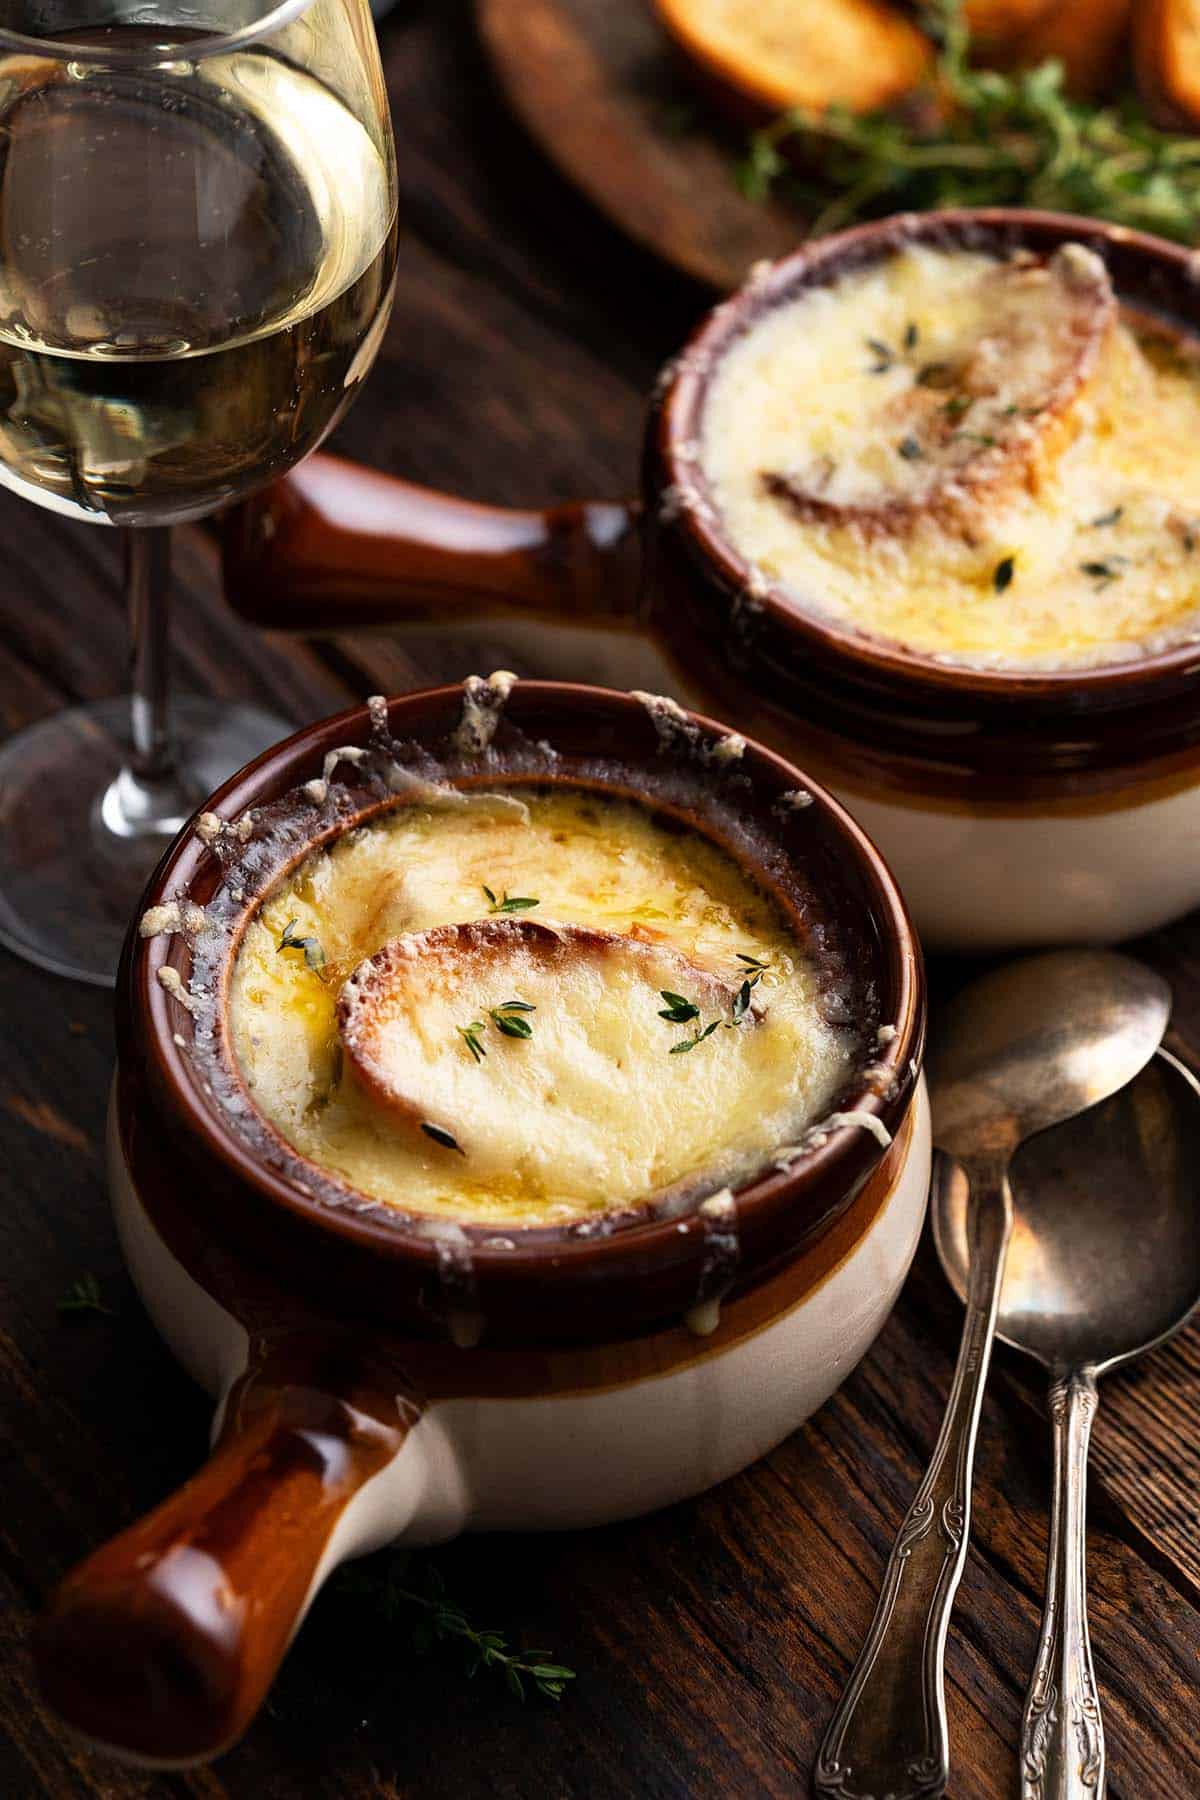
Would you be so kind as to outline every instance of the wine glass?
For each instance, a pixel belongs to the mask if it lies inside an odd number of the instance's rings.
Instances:
[[[112,981],[122,937],[148,872],[172,835],[211,788],[288,729],[264,711],[203,698],[167,701],[170,526],[202,517],[276,477],[315,447],[350,402],[373,361],[389,312],[395,265],[396,181],[388,107],[367,0],[0,0],[0,482],[48,509],[122,529],[132,641],[132,698],[67,709],[11,738],[0,752],[0,941],[41,966],[99,984]]]

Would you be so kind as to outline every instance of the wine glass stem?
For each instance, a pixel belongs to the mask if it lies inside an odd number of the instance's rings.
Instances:
[[[130,758],[101,797],[97,826],[101,839],[160,839],[175,834],[191,811],[195,799],[186,792],[178,774],[169,717],[169,605],[171,532],[167,527],[129,529],[124,533],[126,589],[131,640]]]
[[[169,618],[171,538],[170,527],[131,528],[124,533],[125,581],[131,643],[131,757],[128,771],[133,780],[154,788],[171,779],[174,761],[169,727]]]

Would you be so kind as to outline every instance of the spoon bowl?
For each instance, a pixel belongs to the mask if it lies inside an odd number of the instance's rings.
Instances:
[[[985,1154],[1010,1156],[1024,1140],[1088,1108],[1122,1088],[1149,1061],[1161,1042],[1172,1003],[1167,983],[1144,964],[1114,952],[1082,949],[1052,952],[1001,966],[967,985],[940,1013],[927,1061],[936,1145],[959,1159]]]
[[[1200,1301],[1200,1084],[1172,1055],[1161,1048],[1140,1074],[1119,1092],[1077,1116],[1030,1139],[1016,1154],[1009,1170],[1016,1208],[997,1320],[997,1337],[1054,1371],[1086,1364],[1099,1375],[1152,1348],[1180,1327]],[[961,1170],[945,1157],[937,1157],[930,1217],[942,1269],[961,1300],[967,1292],[967,1182]]]
[[[1054,1482],[1044,1610],[1037,1655],[1022,1720],[1021,1800],[1102,1800],[1105,1787],[1105,1746],[1087,1622],[1085,1534],[1087,1450],[1097,1403],[1097,1376],[1160,1344],[1185,1324],[1200,1306],[1200,1083],[1161,1047],[1151,1062],[1123,1088],[1090,1109],[1027,1141],[1010,1163],[1015,1221],[997,1311],[1001,1340],[1037,1359],[1051,1373],[1048,1402],[1054,1445]],[[971,1295],[972,1200],[964,1173],[939,1157],[931,1206],[935,1241],[946,1274],[962,1299]]]

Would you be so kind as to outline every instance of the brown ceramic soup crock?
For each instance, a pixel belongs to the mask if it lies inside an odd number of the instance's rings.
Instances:
[[[712,376],[726,348],[778,303],[914,242],[1048,256],[1064,242],[1082,243],[1105,260],[1120,300],[1190,331],[1200,330],[1200,283],[1194,254],[1176,244],[1083,218],[1014,208],[898,215],[808,244],[777,264],[760,268],[736,295],[710,312],[660,381],[649,411],[641,502],[507,511],[455,500],[329,458],[314,459],[235,517],[225,543],[225,582],[235,607],[262,624],[310,629],[369,624],[445,624],[491,612],[608,629],[612,654],[622,645],[637,656],[638,680],[733,722],[809,768],[846,803],[888,856],[929,944],[966,949],[1123,937],[1152,927],[1200,902],[1200,862],[1190,850],[1200,832],[1200,647],[1194,642],[1128,662],[1034,671],[951,665],[834,622],[758,576],[727,539],[695,454]]]
[[[176,841],[154,877],[126,949],[118,985],[119,1065],[110,1124],[110,1181],[126,1264],[163,1338],[217,1401],[212,1459],[158,1510],[94,1554],[62,1584],[36,1636],[38,1675],[49,1700],[90,1739],[135,1758],[176,1765],[216,1755],[247,1726],[320,1583],[345,1558],[396,1540],[428,1543],[465,1529],[574,1527],[633,1515],[698,1492],[764,1452],[824,1401],[867,1348],[895,1299],[921,1230],[929,1168],[929,1113],[920,1079],[925,1009],[922,963],[902,900],[880,856],[838,803],[774,753],[645,697],[559,683],[472,681],[370,706],[303,729],[228,782]],[[701,834],[735,858],[814,957],[857,1028],[857,1060],[831,1115],[734,1193],[551,1226],[433,1228],[437,1222],[372,1200],[301,1157],[254,1109],[229,1045],[228,983],[238,944],[256,909],[312,850],[395,808],[428,803],[430,781],[466,792],[555,788],[635,798],[675,828]]]

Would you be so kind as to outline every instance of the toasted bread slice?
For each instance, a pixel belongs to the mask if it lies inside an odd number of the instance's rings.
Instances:
[[[1134,10],[1133,33],[1134,63],[1139,89],[1149,109],[1162,124],[1190,131],[1200,125],[1200,0],[1141,0]]]
[[[393,1128],[425,1131],[432,1153],[461,1150],[476,1178],[510,1181],[549,1164],[564,1190],[586,1192],[590,1180],[604,1181],[619,1158],[623,1191],[653,1191],[683,1145],[717,1146],[722,1116],[755,1077],[742,1055],[747,1035],[764,1015],[747,988],[704,969],[667,944],[580,926],[554,926],[516,918],[489,918],[398,937],[360,965],[344,986],[337,1007],[345,1057],[362,1087]],[[671,1052],[715,1021],[714,1029],[687,1054]]]
[[[917,87],[932,68],[932,47],[910,18],[878,0],[653,0],[667,30],[699,72],[713,97],[739,116],[770,116],[795,106],[819,112],[836,103],[861,113],[893,105]]]
[[[1012,43],[997,50],[994,60],[1006,67],[1034,67],[1052,58],[1062,63],[1067,91],[1078,99],[1094,99],[1111,90],[1121,70],[1133,8],[1131,0],[1057,0],[1048,12]]]
[[[1055,0],[965,0],[964,17],[970,29],[973,49],[978,53],[992,53],[1006,48],[1043,21],[1054,10]]]
[[[1117,303],[1103,262],[1084,247],[1068,244],[1045,263],[1022,257],[998,264],[981,275],[975,305],[944,325],[910,378],[885,388],[864,370],[859,433],[832,468],[828,458],[782,470],[763,470],[762,487],[804,517],[878,532],[907,533],[923,515],[966,518],[982,496],[1022,484],[1036,489],[1040,473],[1076,435],[1080,423],[1078,405],[1117,317]]]

